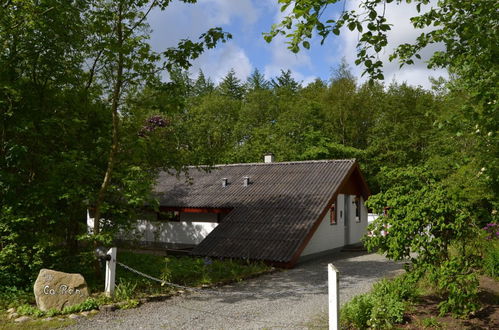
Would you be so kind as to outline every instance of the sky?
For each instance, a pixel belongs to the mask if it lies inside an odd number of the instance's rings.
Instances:
[[[361,83],[367,79],[361,76],[363,69],[354,64],[356,52],[355,48],[359,37],[358,33],[343,30],[339,37],[331,35],[321,47],[319,38],[313,37],[310,50],[302,49],[299,53],[295,54],[288,50],[285,38],[279,37],[268,43],[263,39],[262,33],[270,31],[272,24],[278,23],[287,13],[281,11],[277,0],[198,0],[198,4],[186,4],[180,1],[173,1],[164,12],[159,10],[151,12],[148,20],[152,30],[151,41],[153,49],[159,52],[176,45],[180,39],[187,38],[195,40],[210,28],[219,27],[232,34],[233,38],[211,50],[207,50],[203,55],[194,62],[190,72],[191,77],[195,79],[200,69],[217,84],[233,68],[238,78],[244,81],[256,68],[269,79],[279,75],[282,70],[291,70],[294,78],[304,86],[318,78],[328,81],[333,70],[345,59],[350,66],[351,70]],[[379,56],[385,63],[384,73],[386,84],[394,81],[427,88],[431,87],[428,77],[448,77],[445,70],[427,70],[424,60],[441,46],[435,46],[422,53],[422,60],[400,69],[398,63],[388,61],[388,57],[395,46],[401,43],[414,41],[421,31],[413,29],[408,19],[417,14],[414,6],[407,5],[401,6],[389,4],[386,11],[387,20],[394,25],[388,35],[389,46]],[[337,18],[340,10],[343,6],[343,1],[340,8],[330,7],[323,17]],[[358,5],[358,0],[347,2],[347,7],[353,8]]]

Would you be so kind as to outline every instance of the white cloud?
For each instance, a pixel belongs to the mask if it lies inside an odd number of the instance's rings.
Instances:
[[[399,69],[399,64],[396,60],[389,62],[389,56],[398,45],[405,43],[413,43],[416,39],[424,30],[415,29],[412,25],[409,19],[414,16],[418,15],[415,5],[412,5],[391,3],[386,5],[386,15],[387,21],[393,25],[387,34],[388,42],[388,47],[380,54],[380,58],[384,63],[384,70],[385,81],[390,82],[394,80],[398,82],[406,82],[412,85],[420,85],[426,88],[430,88],[429,76],[437,77],[442,76],[447,77],[448,75],[445,69],[428,70],[425,62],[437,50],[443,50],[443,45],[433,45],[421,52],[422,60],[416,60],[413,65],[405,66]],[[355,75],[359,77],[364,68],[358,67],[354,64],[356,57],[356,47],[358,40],[359,34],[344,30],[341,35],[341,52],[351,66]],[[351,8],[357,7],[359,2],[357,1],[352,3]],[[367,80],[366,75],[360,81]]]
[[[233,19],[239,18],[244,24],[252,24],[256,22],[260,14],[253,4],[251,0],[239,0],[235,1],[225,0],[202,0],[198,3],[205,8],[203,8],[204,12],[209,16],[208,19],[212,24],[230,24]]]
[[[231,24],[235,20],[244,24],[253,24],[258,18],[261,13],[257,9],[250,0],[226,1],[228,0],[201,0],[196,4],[186,4],[179,1],[173,2],[167,7],[165,11],[155,10],[151,13],[148,21],[153,31],[151,42],[155,50],[160,51],[176,45],[180,39],[189,39],[196,40],[199,36],[210,28],[218,26]]]
[[[249,76],[252,70],[252,66],[250,61],[244,50],[233,43],[230,43],[204,53],[194,64],[190,71],[195,77],[200,69],[203,71],[205,75],[211,78],[216,83],[220,82],[230,69],[234,69],[237,77],[243,81]]]
[[[156,10],[152,12],[149,18],[149,23],[153,31],[151,39],[151,44],[154,50],[161,52],[170,47],[175,47],[181,39],[190,39],[195,41],[204,32],[213,27],[227,25],[236,20],[240,24],[252,25],[259,18],[260,13],[250,0],[229,1],[225,0],[200,0],[196,5],[179,2],[172,2],[165,11]],[[200,69],[216,83],[233,67],[239,79],[245,79],[253,69],[249,59],[244,50],[233,41],[229,41],[225,44],[221,44],[215,49],[207,50],[194,62],[191,71],[195,76]]]

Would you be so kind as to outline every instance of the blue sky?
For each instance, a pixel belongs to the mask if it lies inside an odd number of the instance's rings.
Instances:
[[[233,67],[239,79],[245,79],[256,67],[269,79],[279,74],[281,69],[285,70],[290,69],[296,79],[305,85],[317,78],[328,80],[331,73],[331,69],[337,67],[343,57],[349,63],[355,75],[359,78],[362,70],[354,65],[355,55],[355,46],[359,37],[357,33],[343,31],[340,37],[328,38],[322,47],[318,39],[312,40],[311,50],[302,50],[297,55],[289,51],[284,38],[277,38],[270,44],[264,41],[262,33],[269,31],[272,24],[279,22],[285,13],[281,13],[277,0],[199,0],[197,4],[187,4],[174,0],[165,11],[153,11],[148,19],[152,29],[151,44],[157,52],[176,45],[181,38],[196,39],[209,28],[219,26],[233,35],[233,39],[213,50],[209,50],[196,61],[190,71],[193,79],[200,69],[216,83]],[[409,6],[399,7],[391,5],[387,9],[388,20],[395,23],[389,35],[390,48],[380,55],[387,63],[385,67],[386,82],[397,81],[430,88],[428,76],[448,76],[444,70],[427,70],[424,61],[399,71],[397,63],[388,63],[389,49],[400,43],[413,41],[420,32],[413,29],[408,23],[408,18],[416,14],[415,9]],[[338,11],[333,6],[325,15],[336,18]],[[423,61],[433,50],[438,48],[433,47],[423,54]],[[350,1],[347,6],[356,7],[356,1]]]

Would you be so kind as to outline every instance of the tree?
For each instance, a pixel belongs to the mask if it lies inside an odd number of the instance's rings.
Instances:
[[[93,201],[94,217],[96,222],[94,226],[95,239],[99,239],[102,206],[105,200],[106,193],[109,187],[120,148],[120,110],[122,99],[127,87],[143,84],[154,79],[158,69],[156,63],[161,57],[153,51],[147,41],[148,37],[146,19],[148,14],[155,8],[163,10],[167,7],[170,1],[146,0],[125,1],[123,0],[111,2],[103,0],[96,0],[88,14],[88,20],[92,25],[94,33],[93,37],[94,43],[90,53],[94,55],[91,77],[95,76],[109,96],[110,110],[112,117],[112,140],[105,173],[96,197]],[[163,67],[172,72],[179,67],[188,69],[191,60],[196,58],[207,48],[213,48],[219,40],[224,41],[232,36],[223,32],[218,28],[210,30],[202,35],[199,42],[193,42],[189,40],[181,40],[177,48],[169,48],[162,55],[167,59]],[[195,1],[185,0],[186,3],[194,3]],[[98,64],[102,64],[100,70],[97,70]]]
[[[88,10],[88,3],[81,1],[74,4],[66,1],[22,1],[10,2],[0,8],[0,43],[4,45],[0,51],[0,240],[0,281],[2,288],[10,286],[24,287],[42,266],[64,265],[68,254],[75,254],[77,237],[81,232],[81,225],[87,206],[85,201],[92,193],[99,180],[99,169],[103,168],[103,151],[108,145],[107,134],[111,118],[105,110],[105,106],[85,88],[82,50],[86,45],[87,28],[80,13]]]
[[[264,75],[260,73],[260,72],[256,67],[253,72],[247,79],[246,85],[248,90],[252,90],[269,89],[270,87],[270,83],[265,79]]]
[[[399,59],[401,65],[409,65],[414,63],[414,59],[420,59],[420,52],[435,43],[443,43],[446,50],[435,52],[428,62],[428,66],[447,68],[458,77],[458,83],[451,84],[451,88],[465,90],[469,96],[462,109],[475,124],[483,142],[481,155],[475,155],[482,159],[482,165],[487,168],[491,186],[499,187],[499,145],[498,141],[499,115],[497,110],[498,52],[496,45],[499,33],[497,28],[498,20],[497,13],[498,5],[482,0],[467,1],[451,0],[442,0],[418,16],[411,18],[411,22],[416,29],[428,28],[430,32],[424,32],[411,44],[403,44],[398,46],[390,59]],[[329,19],[322,14],[326,8],[339,2],[338,0],[303,1],[287,0],[278,0],[282,5],[281,10],[292,7],[290,14],[283,18],[280,24],[274,25],[269,33],[265,34],[265,39],[269,42],[278,34],[286,35],[289,40],[289,49],[297,53],[301,47],[309,48],[312,35],[314,31],[322,38],[322,44],[330,34],[339,35],[342,29],[357,30],[361,35],[357,47],[357,57],[356,64],[362,64],[365,68],[364,73],[368,73],[373,79],[383,79],[382,68],[383,64],[379,59],[378,55],[387,45],[386,33],[391,27],[385,16],[386,4],[394,1],[376,0],[361,0],[358,10],[343,10],[337,19]],[[422,12],[428,0],[403,0],[394,2],[398,5],[415,2],[418,13]]]
[[[285,71],[281,69],[281,75],[271,79],[271,85],[274,90],[284,92],[282,91],[297,92],[301,87],[301,85],[292,77],[292,73],[289,69]]]
[[[131,109],[130,96],[147,87],[151,90],[159,86],[168,89],[173,85],[159,84],[158,71],[166,69],[173,73],[176,67],[185,68],[206,49],[231,37],[219,28],[208,30],[198,41],[180,40],[178,47],[167,49],[162,55],[152,52],[147,42],[146,17],[153,8],[165,9],[170,1],[107,1],[93,0],[72,2],[57,0],[30,1],[8,1],[0,7],[0,148],[0,281],[3,286],[25,287],[40,268],[57,266],[62,270],[81,266],[77,255],[78,239],[86,231],[85,214],[88,207],[93,206],[109,221],[97,223],[96,232],[110,224],[123,224],[128,217],[127,212],[141,203],[150,193],[150,185],[160,165],[180,169],[184,151],[171,137],[172,127],[157,126],[156,117],[147,119],[146,114],[137,115],[138,109]],[[153,152],[157,146],[173,149],[162,158]],[[156,125],[146,137],[139,137],[141,126]],[[165,63],[158,67],[160,56],[165,57]],[[170,138],[160,145],[158,139]],[[99,234],[96,239],[110,239]],[[76,262],[66,262],[70,255]]]
[[[198,76],[193,86],[193,91],[194,95],[198,96],[202,96],[210,93],[214,91],[215,89],[214,83],[212,82],[210,78],[206,78],[202,70],[200,68]]]
[[[226,96],[236,99],[242,99],[245,92],[245,88],[241,82],[236,76],[234,69],[230,69],[230,70],[222,80],[218,86],[218,90],[220,94]]]
[[[371,228],[378,234],[366,241],[370,247],[377,247],[395,259],[409,257],[410,251],[419,253],[419,257],[411,258],[414,272],[419,273],[426,269],[435,275],[436,283],[449,295],[441,305],[441,312],[450,311],[466,314],[476,309],[476,278],[472,271],[472,257],[465,253],[457,257],[449,255],[449,245],[460,246],[471,239],[484,214],[491,221],[497,221],[497,213],[499,190],[499,114],[497,110],[498,34],[498,5],[488,1],[476,0],[472,1],[442,0],[418,16],[410,18],[414,28],[427,29],[412,43],[399,45],[389,59],[398,59],[401,65],[411,65],[430,44],[442,43],[446,50],[434,52],[427,66],[447,68],[455,77],[447,86],[453,95],[464,94],[464,100],[452,113],[452,117],[440,117],[434,122],[443,131],[436,135],[434,143],[445,145],[446,141],[465,138],[468,143],[462,149],[452,148],[433,149],[427,159],[419,153],[413,157],[423,161],[424,165],[410,165],[393,172],[386,172],[401,179],[390,183],[384,192],[372,198],[371,205],[380,211],[383,205],[393,207],[387,216],[380,217]],[[296,53],[301,47],[308,48],[314,31],[322,38],[322,44],[331,34],[339,35],[342,29],[357,30],[360,34],[357,50],[356,64],[361,64],[372,79],[383,79],[382,63],[378,55],[387,45],[386,33],[391,27],[385,16],[386,4],[394,1],[376,0],[360,0],[359,9],[343,10],[337,19],[329,19],[323,16],[325,8],[340,1],[336,0],[304,1],[279,0],[283,10],[291,6],[291,12],[264,37],[269,43],[277,34],[285,34],[289,40],[289,48]],[[415,2],[418,13],[422,12],[422,6],[429,4],[428,0],[402,0],[393,2],[398,5]],[[379,237],[380,231],[390,225],[390,234],[385,237]],[[426,148],[431,145],[425,137],[419,147]],[[486,210],[477,212],[477,204]],[[473,192],[470,197],[461,191]],[[424,249],[432,250],[427,254]]]

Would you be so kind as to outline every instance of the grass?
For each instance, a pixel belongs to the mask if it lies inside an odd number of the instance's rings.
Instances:
[[[71,319],[56,319],[48,321],[38,320],[28,321],[24,323],[15,323],[12,321],[7,321],[3,318],[0,318],[0,329],[5,330],[15,329],[16,330],[24,329],[28,330],[35,329],[51,329],[67,327],[76,323],[76,321]]]
[[[162,280],[168,282],[185,286],[194,287],[236,281],[240,281],[248,277],[265,272],[269,272],[272,268],[260,262],[251,262],[240,260],[215,260],[199,258],[185,257],[165,257],[153,255],[139,254],[123,251],[118,254],[118,260],[123,263],[144,273]],[[167,286],[162,286],[158,283],[131,272],[117,265],[117,289],[123,297],[135,297],[139,294],[153,294],[168,293],[173,290]]]

